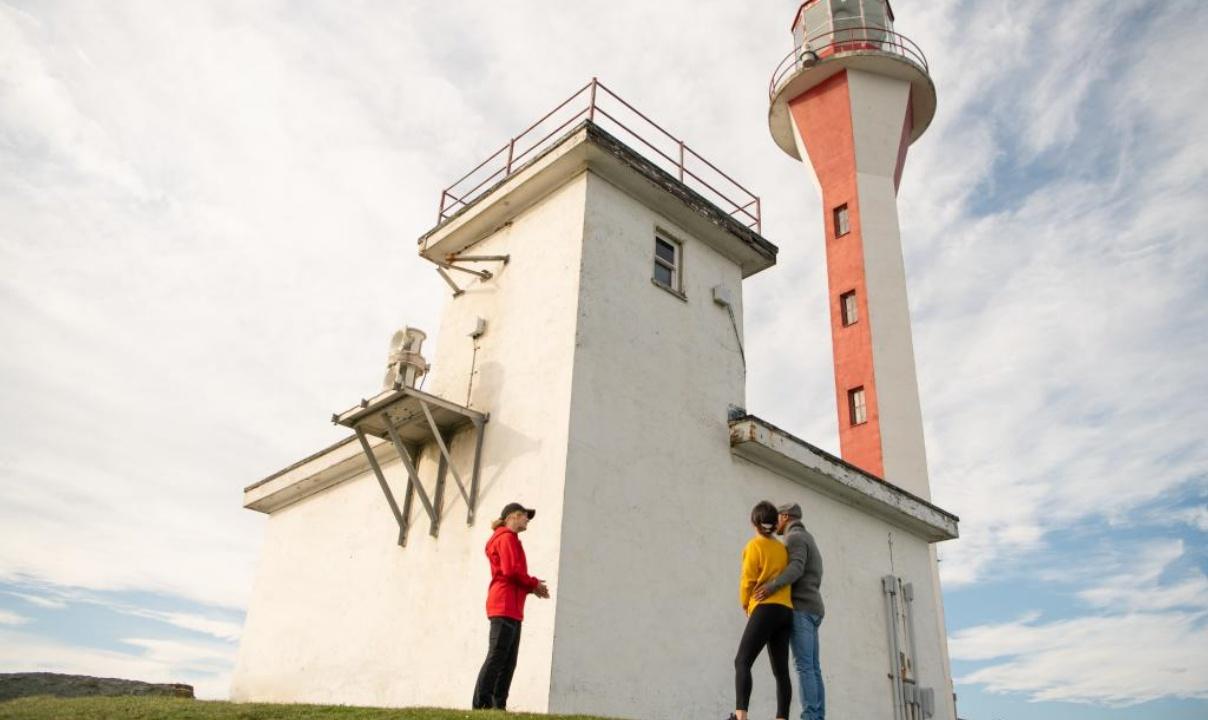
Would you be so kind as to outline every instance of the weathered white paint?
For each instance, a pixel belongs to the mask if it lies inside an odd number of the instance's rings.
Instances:
[[[512,254],[516,261],[497,270],[491,282],[473,285],[445,308],[431,377],[424,390],[492,413],[485,431],[479,523],[466,527],[464,502],[449,481],[439,538],[428,537],[428,521],[417,501],[408,547],[396,547],[397,528],[375,480],[363,465],[356,476],[271,514],[231,692],[236,700],[305,701],[376,705],[467,706],[486,645],[485,592],[489,577],[482,552],[491,519],[505,503],[518,498],[540,510],[524,539],[532,572],[556,586],[578,280],[586,175],[565,182],[478,245],[485,254]],[[512,703],[516,708],[543,712],[547,707],[554,614],[553,603],[531,600]],[[454,459],[468,468],[472,433],[461,433],[451,442]],[[435,475],[435,448],[428,446],[418,469],[431,494]],[[401,503],[406,474],[397,460],[383,467]],[[477,317],[486,317],[489,329],[479,340],[476,362],[469,333]]]
[[[926,500],[930,495],[899,228],[894,174],[902,128],[909,102],[909,83],[900,80],[858,71],[849,71],[848,80],[856,171],[867,295],[885,479]]]
[[[745,619],[736,599],[739,554],[749,534],[748,510],[759,499],[800,502],[826,561],[823,658],[830,710],[834,717],[890,718],[888,655],[880,577],[892,571],[914,583],[922,600],[934,593],[928,540],[954,529],[953,520],[892,489],[865,487],[783,437],[767,440],[757,465],[732,448],[727,407],[744,404],[745,369],[740,354],[743,276],[764,264],[747,244],[611,156],[589,147],[581,163],[552,163],[530,180],[547,194],[538,200],[514,194],[518,215],[499,214],[475,253],[511,255],[511,263],[446,305],[427,391],[457,402],[467,404],[490,415],[484,450],[482,520],[466,529],[464,507],[455,491],[447,493],[441,536],[430,539],[420,510],[407,548],[394,546],[394,524],[374,480],[363,468],[324,490],[274,505],[233,687],[236,699],[466,707],[486,645],[485,597],[488,520],[504,502],[515,499],[537,506],[539,514],[523,537],[534,573],[551,581],[553,601],[530,600],[511,708],[641,718],[720,717],[733,708],[733,657]],[[683,242],[683,299],[651,283],[656,230]],[[918,616],[922,681],[940,689],[939,620],[926,611]],[[772,678],[763,661],[757,665],[753,716],[772,715]],[[711,293],[720,284],[734,300],[739,335]],[[473,369],[470,330],[479,316],[488,320]],[[430,237],[425,254],[464,242],[449,235]],[[330,473],[343,460],[312,458],[313,471]],[[308,482],[306,465],[282,475],[284,484]],[[419,470],[429,484],[435,467],[429,448]],[[470,449],[460,436],[452,451],[463,459]],[[397,463],[385,466],[401,497]]]

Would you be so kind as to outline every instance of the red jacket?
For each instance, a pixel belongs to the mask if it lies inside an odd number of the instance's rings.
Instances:
[[[490,564],[491,578],[486,605],[487,617],[504,617],[522,621],[526,596],[533,591],[540,582],[537,578],[528,575],[525,552],[516,533],[505,526],[497,528],[486,544],[485,551]]]

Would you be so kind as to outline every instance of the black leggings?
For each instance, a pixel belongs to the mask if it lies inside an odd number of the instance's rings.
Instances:
[[[788,655],[793,623],[792,609],[776,604],[762,604],[757,606],[748,619],[734,662],[736,674],[736,710],[747,711],[752,690],[752,665],[766,644],[776,684],[777,708],[776,718],[787,718],[790,708],[792,689],[788,666]]]

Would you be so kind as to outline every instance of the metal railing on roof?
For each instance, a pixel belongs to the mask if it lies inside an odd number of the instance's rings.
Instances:
[[[442,223],[508,177],[543,150],[557,141],[563,131],[584,119],[616,134],[635,139],[655,154],[648,158],[748,227],[761,232],[761,202],[759,198],[673,135],[617,95],[596,79],[592,80],[540,119],[514,137],[472,170],[441,192],[438,223]],[[624,116],[628,124],[617,116]]]
[[[925,74],[929,74],[928,64],[922,50],[910,39],[890,29],[872,26],[828,27],[812,35],[788,54],[775,69],[770,82],[769,95],[773,99],[784,83],[798,70],[833,56],[851,53],[881,53],[895,56],[916,66]]]

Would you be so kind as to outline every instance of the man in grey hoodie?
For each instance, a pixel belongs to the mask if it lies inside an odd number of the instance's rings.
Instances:
[[[784,536],[790,562],[777,578],[755,590],[755,597],[761,599],[787,585],[791,585],[791,594],[794,611],[791,645],[799,681],[802,706],[802,720],[825,720],[825,695],[820,666],[818,631],[824,615],[824,606],[820,591],[823,568],[822,559],[814,539],[802,524],[802,510],[798,504],[790,503],[778,507],[777,534]]]

